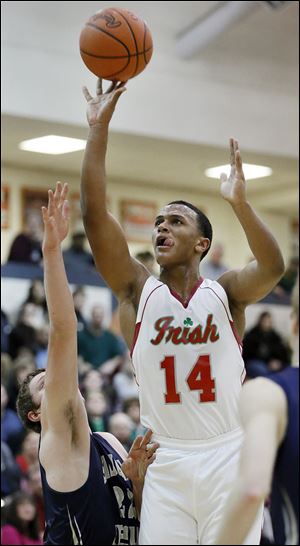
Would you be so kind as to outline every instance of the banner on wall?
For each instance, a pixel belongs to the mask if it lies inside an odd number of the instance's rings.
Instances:
[[[154,224],[155,217],[157,212],[157,205],[152,202],[146,203],[133,200],[122,200],[120,204],[121,208],[121,221],[128,241],[150,243]]]

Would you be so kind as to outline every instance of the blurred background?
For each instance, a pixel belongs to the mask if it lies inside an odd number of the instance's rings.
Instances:
[[[228,140],[231,135],[238,139],[244,163],[269,168],[269,175],[248,178],[248,198],[279,242],[286,264],[285,278],[266,299],[247,310],[247,328],[260,327],[275,330],[284,345],[288,345],[287,326],[290,314],[289,297],[298,268],[299,186],[298,159],[299,79],[299,2],[236,1],[232,2],[159,1],[127,2],[119,1],[117,6],[131,10],[145,20],[152,33],[154,48],[153,56],[145,71],[127,83],[127,91],[120,99],[111,124],[107,161],[108,206],[123,226],[132,252],[158,272],[151,260],[151,232],[153,219],[160,207],[170,200],[184,199],[193,203],[208,215],[214,228],[214,248],[202,264],[211,272],[244,266],[251,258],[245,237],[228,204],[220,198],[218,177],[208,177],[205,170],[229,163]],[[80,173],[84,144],[76,151],[62,153],[62,142],[56,154],[52,148],[41,153],[20,149],[21,142],[49,135],[85,140],[87,135],[86,106],[82,91],[83,84],[93,93],[96,87],[96,77],[87,70],[79,54],[79,35],[87,19],[97,11],[110,5],[100,1],[46,1],[42,2],[4,1],[1,5],[2,84],[1,266],[2,315],[1,320],[1,367],[4,386],[8,391],[8,406],[13,412],[20,358],[30,359],[31,367],[45,361],[47,342],[47,319],[42,284],[40,205],[46,200],[47,190],[58,180],[69,182],[72,214],[70,235],[64,246],[66,267],[82,331],[95,320],[115,336],[115,350],[106,360],[118,359],[102,373],[107,400],[99,413],[128,413],[122,402],[136,396],[127,361],[128,356],[120,333],[116,301],[95,270],[80,216],[79,195]],[[82,378],[90,371],[101,370],[102,365],[89,362],[84,350],[80,361]],[[133,390],[124,396],[115,384],[122,384],[121,372]],[[269,356],[286,366],[287,352]],[[14,455],[21,452],[21,443],[8,442]],[[25,240],[30,246],[25,254]]]

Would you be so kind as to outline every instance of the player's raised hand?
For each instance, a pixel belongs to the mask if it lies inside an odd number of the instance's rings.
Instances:
[[[221,194],[223,198],[233,205],[238,205],[244,203],[246,200],[246,187],[242,164],[242,160],[239,148],[238,141],[231,137],[229,141],[230,149],[230,160],[231,168],[229,177],[224,173],[222,173],[220,178],[221,182]]]
[[[113,114],[116,105],[122,93],[126,91],[125,82],[112,82],[111,84],[105,92],[103,92],[102,79],[98,78],[96,95],[94,98],[88,91],[87,87],[83,87],[83,93],[87,102],[87,118],[88,122],[91,127],[96,125],[107,124],[109,123]]]
[[[149,429],[144,436],[137,436],[132,445],[127,457],[122,464],[122,469],[126,476],[134,482],[138,481],[143,482],[148,467],[155,459],[155,453],[160,444],[157,443],[149,444],[153,432]]]
[[[67,199],[68,189],[68,183],[62,184],[61,182],[57,182],[55,192],[48,190],[48,207],[42,207],[42,213],[44,225],[43,252],[56,249],[65,238],[67,236],[69,227],[69,218],[70,214],[69,209],[69,204]]]

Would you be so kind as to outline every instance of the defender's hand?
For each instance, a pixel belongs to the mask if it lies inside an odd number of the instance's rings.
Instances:
[[[230,159],[231,169],[229,179],[225,173],[221,173],[221,194],[223,198],[233,205],[238,205],[242,204],[246,202],[246,188],[245,179],[242,166],[242,160],[238,144],[238,141],[231,137],[229,141],[230,147]]]
[[[125,82],[112,82],[107,91],[103,93],[102,80],[100,77],[97,83],[96,97],[92,97],[87,88],[83,86],[83,92],[87,102],[87,119],[90,126],[94,126],[109,123],[113,114],[116,105],[122,93],[126,91]]]
[[[143,482],[148,467],[155,459],[155,453],[160,444],[156,443],[148,445],[152,434],[152,430],[147,430],[144,436],[137,436],[132,445],[127,457],[122,464],[122,469],[125,474],[133,483],[138,481]]]
[[[46,250],[52,250],[58,247],[68,234],[69,226],[69,219],[70,213],[69,204],[66,198],[68,191],[68,184],[61,185],[61,182],[57,182],[55,192],[48,190],[48,207],[42,207],[42,213],[44,224],[43,253]]]

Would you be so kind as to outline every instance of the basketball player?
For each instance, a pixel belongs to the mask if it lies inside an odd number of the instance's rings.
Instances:
[[[260,504],[271,493],[270,502],[274,541],[276,545],[299,544],[299,362],[298,358],[299,342],[299,278],[292,294],[293,318],[293,339],[294,359],[293,366],[264,378],[253,379],[244,385],[240,399],[240,411],[245,434],[238,477],[228,501],[221,526],[215,544],[241,544],[255,517]]]
[[[57,183],[55,193],[49,190],[48,208],[42,207],[44,226],[43,253],[45,286],[50,322],[50,331],[47,369],[30,373],[21,386],[17,403],[18,412],[25,426],[41,433],[39,454],[46,518],[44,544],[85,544],[137,544],[139,523],[136,511],[140,502],[144,473],[154,458],[155,445],[147,449],[151,431],[134,443],[128,456],[122,445],[109,433],[90,433],[84,401],[78,388],[77,351],[77,324],[72,297],[68,285],[62,256],[61,243],[68,233],[69,216],[66,184]],[[132,478],[133,492],[130,482],[128,478]]]
[[[104,93],[99,79],[96,97],[92,97],[85,87],[84,94],[87,101],[87,116],[90,127],[83,163],[81,188],[82,210],[85,227],[98,270],[120,300],[120,320],[123,334],[132,352],[132,360],[140,390],[141,423],[153,430],[155,439],[160,443],[155,463],[149,467],[143,492],[140,544],[213,544],[226,499],[237,470],[237,464],[242,438],[238,412],[238,399],[244,372],[240,341],[244,331],[246,305],[259,300],[269,292],[283,274],[284,264],[278,245],[266,227],[258,218],[247,200],[241,157],[237,141],[230,138],[231,174],[222,176],[221,193],[231,206],[245,233],[255,260],[243,269],[226,272],[217,282],[199,277],[199,263],[209,250],[213,233],[210,222],[195,206],[183,201],[175,201],[163,207],[156,218],[153,234],[153,242],[156,259],[160,267],[159,279],[154,278],[140,263],[130,256],[125,237],[119,225],[106,208],[105,163],[109,123],[118,99],[125,89],[124,84],[114,84]],[[245,544],[259,544],[261,529],[260,513],[256,524]]]

